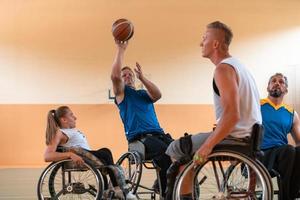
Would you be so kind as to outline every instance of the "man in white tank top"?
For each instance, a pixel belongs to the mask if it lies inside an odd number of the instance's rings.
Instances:
[[[229,54],[229,45],[233,35],[229,27],[218,21],[206,25],[208,26],[200,44],[202,48],[202,56],[211,60],[211,61],[215,66],[213,81],[215,113],[216,112],[217,125],[214,131],[210,133],[200,133],[191,137],[192,145],[191,154],[195,153],[194,160],[196,165],[204,162],[212,151],[216,144],[220,143],[225,138],[229,136],[239,138],[243,138],[250,135],[252,127],[255,123],[261,124],[261,117],[258,91],[254,80],[252,76],[244,66],[236,59]],[[173,160],[178,160],[185,155],[180,146],[179,139],[170,144],[166,152]],[[181,191],[182,195],[181,199],[191,199],[191,188],[187,187]]]

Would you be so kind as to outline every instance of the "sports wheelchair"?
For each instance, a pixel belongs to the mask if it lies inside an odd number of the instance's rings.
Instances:
[[[83,158],[84,164],[79,166],[74,163],[71,159],[65,159],[60,161],[54,162],[47,166],[40,176],[37,187],[37,194],[39,200],[49,200],[78,199],[86,199],[84,200],[92,199],[94,200],[111,199],[115,196],[119,196],[118,200],[119,199],[125,199],[125,195],[124,195],[122,190],[116,192],[112,187],[108,188],[110,184],[105,181],[104,176],[108,175],[107,171],[109,167],[113,168],[113,166],[104,166],[99,159],[89,152],[81,148],[77,147],[68,148],[64,147],[59,147],[57,151],[62,152],[71,151],[77,154]],[[117,195],[116,193],[122,193]],[[125,187],[124,185],[121,187]]]
[[[155,200],[158,196],[158,199],[163,199],[162,194],[161,184],[159,175],[160,169],[154,160],[145,160],[144,158],[145,152],[145,148],[143,143],[139,141],[135,141],[135,147],[129,145],[129,151],[123,154],[116,163],[118,165],[122,168],[125,173],[125,178],[126,182],[129,186],[129,190],[138,197],[138,199],[147,199]],[[158,186],[157,190],[144,184],[144,185],[141,184],[142,176],[142,172],[145,170],[155,170],[156,179]]]
[[[189,174],[193,174],[192,180],[193,188],[193,199],[243,199],[252,199],[273,200],[273,188],[270,175],[264,166],[259,162],[258,157],[261,156],[260,148],[260,144],[263,129],[261,125],[255,124],[253,127],[252,134],[250,138],[246,140],[240,139],[242,140],[234,139],[235,140],[226,139],[215,147],[205,163],[196,167],[191,160],[188,164],[187,164],[182,172],[177,176],[172,197],[175,200],[180,200],[181,190],[183,186],[185,177]]]

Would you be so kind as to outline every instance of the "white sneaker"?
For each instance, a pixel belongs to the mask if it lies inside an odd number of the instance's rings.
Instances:
[[[137,200],[139,199],[135,196],[137,195],[135,195],[130,191],[129,191],[126,196],[126,199],[129,200]]]

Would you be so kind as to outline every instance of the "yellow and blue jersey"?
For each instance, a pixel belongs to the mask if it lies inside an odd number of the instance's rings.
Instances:
[[[262,118],[264,129],[264,136],[262,144],[261,149],[265,150],[270,148],[283,145],[288,144],[288,141],[287,136],[291,131],[293,123],[294,114],[294,110],[292,108],[285,104],[276,105],[271,102],[268,98],[261,100],[261,108]]]

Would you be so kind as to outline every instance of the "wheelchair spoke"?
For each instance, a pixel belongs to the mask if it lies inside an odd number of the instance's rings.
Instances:
[[[120,166],[123,169],[125,177],[125,180],[129,187],[129,190],[134,194],[135,194],[139,186],[140,180],[141,180],[142,168],[143,167],[140,159],[139,155],[133,152],[128,152],[124,154],[123,154],[116,164]]]
[[[81,168],[71,166],[69,160],[64,160],[51,164],[43,173],[42,177],[40,178],[38,186],[40,193],[39,199],[53,199],[57,200],[74,199],[81,199],[86,200],[91,199],[95,200],[100,198],[102,196],[103,180],[100,175],[98,170],[91,166],[86,164]]]
[[[91,195],[95,197],[96,195],[97,190],[92,186],[90,184],[89,187],[87,190],[87,192],[91,194]]]
[[[57,193],[54,197],[54,199],[58,199],[58,197],[59,197],[63,194],[64,190],[63,188],[62,190]]]
[[[198,199],[202,200],[209,199],[259,199],[269,199],[272,191],[272,186],[269,181],[268,176],[258,163],[244,156],[239,154],[228,152],[217,152],[210,156],[208,161],[204,165],[198,166],[195,170],[192,161],[180,175],[175,186],[176,189],[173,197],[177,200],[181,193],[182,187],[185,183],[185,177],[193,174],[193,179],[194,189],[193,193],[194,199]]]
[[[213,170],[215,175],[215,179],[219,190],[220,192],[220,181],[218,175],[217,169],[216,165],[214,161],[212,161]]]

